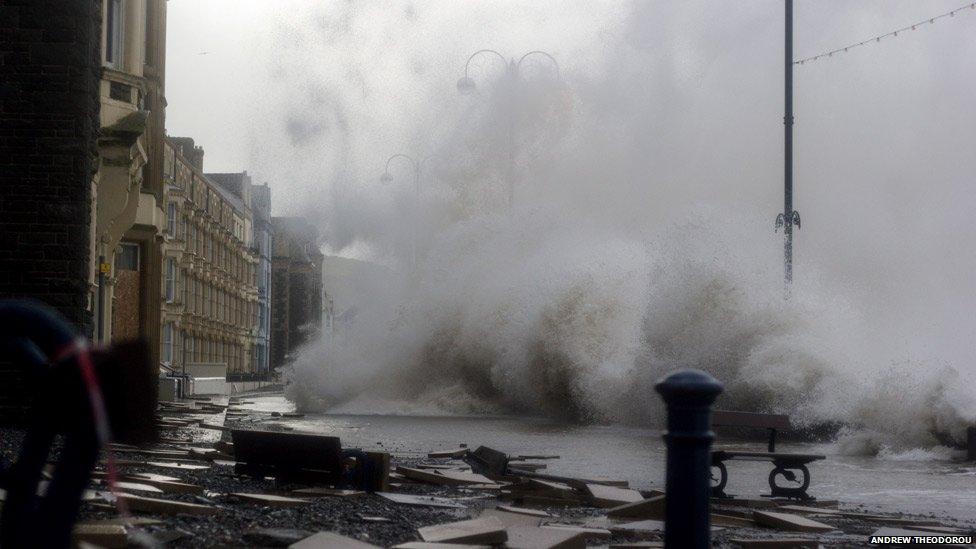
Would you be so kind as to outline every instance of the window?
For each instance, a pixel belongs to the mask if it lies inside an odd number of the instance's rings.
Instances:
[[[173,302],[175,298],[176,276],[176,264],[174,258],[167,258],[166,263],[165,286],[165,297],[167,302]]]
[[[177,206],[175,202],[169,202],[167,209],[167,232],[172,236],[176,237]]]
[[[172,364],[173,352],[173,322],[165,322],[163,327],[162,344],[162,354],[163,362],[167,364]]]
[[[123,0],[108,0],[107,10],[106,14],[105,59],[107,65],[117,68],[121,68],[122,64],[122,59],[124,28]]]
[[[118,249],[116,250],[115,265],[116,270],[135,271],[139,271],[140,259],[140,249],[138,244],[132,243],[121,243]]]

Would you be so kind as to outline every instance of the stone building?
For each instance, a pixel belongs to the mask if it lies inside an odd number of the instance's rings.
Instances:
[[[35,0],[30,2],[4,3],[0,9],[0,159],[0,298],[35,298],[52,305],[86,333],[92,333],[92,242],[99,111],[99,90],[101,63],[101,0]],[[21,371],[3,362],[0,356],[0,420],[13,421],[23,419],[24,397],[29,394]]]
[[[272,222],[274,232],[272,261],[271,338],[271,369],[286,366],[296,349],[319,335],[322,326],[323,300],[323,254],[319,251],[317,229],[305,219],[300,217],[273,217]]]
[[[254,243],[259,257],[257,269],[257,277],[258,297],[257,332],[254,355],[255,359],[255,372],[267,379],[271,377],[270,361],[271,321],[272,246],[274,233],[271,214],[271,193],[268,184],[252,187],[252,200]]]
[[[206,365],[226,365],[228,377],[245,375],[254,371],[253,353],[257,334],[257,308],[258,294],[256,276],[259,257],[253,245],[249,181],[236,192],[214,181],[203,173],[203,150],[188,138],[168,138],[165,145],[164,177],[166,185],[163,256],[162,313],[160,355],[162,363],[177,372],[191,372]]]
[[[258,258],[256,269],[257,298],[256,331],[251,367],[246,378],[265,381],[269,379],[270,327],[271,322],[270,315],[271,250],[273,229],[271,225],[271,200],[270,187],[266,184],[259,186],[253,185],[250,177],[246,171],[238,173],[210,173],[206,176],[219,186],[238,197],[244,199],[248,213],[246,220],[248,224],[252,251]]]
[[[97,342],[141,338],[148,339],[154,363],[160,360],[161,322],[162,254],[165,238],[163,163],[165,116],[165,60],[166,0],[101,0],[101,80],[99,84],[100,124],[97,172],[93,180],[95,212],[91,253],[93,257],[90,279],[94,319],[93,337]]]

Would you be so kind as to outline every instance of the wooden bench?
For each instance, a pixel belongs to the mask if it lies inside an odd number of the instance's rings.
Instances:
[[[769,497],[785,497],[807,501],[814,500],[806,493],[810,483],[810,474],[806,464],[826,458],[822,455],[808,454],[796,454],[777,452],[775,447],[777,431],[790,431],[792,427],[788,416],[758,413],[714,410],[712,414],[712,426],[738,427],[769,430],[767,452],[754,452],[723,450],[713,450],[711,460],[711,467],[718,470],[719,475],[717,479],[713,476],[712,497],[729,498],[724,490],[728,480],[728,472],[724,462],[734,460],[767,461],[773,464],[768,480],[771,492]],[[784,486],[777,484],[777,480],[780,476],[796,486]],[[798,481],[797,472],[802,476]]]

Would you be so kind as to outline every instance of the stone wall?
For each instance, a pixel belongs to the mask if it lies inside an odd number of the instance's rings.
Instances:
[[[92,209],[92,179],[96,166],[96,139],[99,126],[99,101],[101,0],[0,0],[0,175],[0,298],[35,298],[52,305],[90,336],[93,320],[89,305],[90,244]],[[0,419],[13,417],[22,408],[23,382],[15,368],[0,366]]]

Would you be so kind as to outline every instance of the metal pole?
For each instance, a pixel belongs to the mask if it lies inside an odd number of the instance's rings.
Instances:
[[[784,262],[786,290],[788,295],[793,276],[793,169],[793,49],[793,0],[785,0],[785,105],[784,128],[784,228]]]
[[[667,447],[666,468],[665,533],[665,547],[672,549],[706,549],[710,547],[709,509],[711,456],[710,449],[714,435],[710,427],[711,405],[724,388],[720,383],[705,372],[698,370],[681,370],[658,382],[655,388],[666,403],[668,412],[667,431],[664,436]]]

